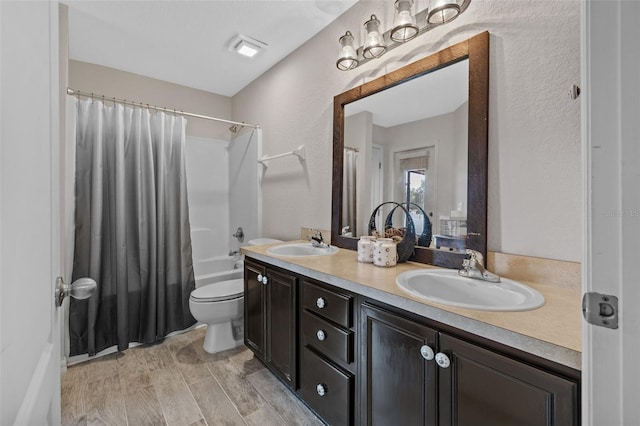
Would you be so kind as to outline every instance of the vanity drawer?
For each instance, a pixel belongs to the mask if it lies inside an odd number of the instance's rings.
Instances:
[[[301,354],[300,393],[305,402],[322,417],[327,424],[334,425],[347,425],[352,424],[352,413],[354,389],[354,377],[328,362],[308,348],[304,347]]]
[[[305,280],[303,294],[303,307],[316,313],[346,328],[352,327],[353,311],[353,297],[349,295],[341,294],[313,284]]]
[[[302,331],[308,344],[315,348],[320,352],[332,358],[338,359],[348,364],[353,362],[354,333],[348,330],[344,330],[326,321],[305,309],[302,315]]]

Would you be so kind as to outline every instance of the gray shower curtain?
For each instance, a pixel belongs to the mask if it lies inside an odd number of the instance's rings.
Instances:
[[[147,109],[125,107],[119,104],[109,108],[97,100],[77,101],[75,196],[76,200],[73,278],[92,277],[98,285],[95,295],[86,301],[71,299],[69,319],[70,339],[70,354],[93,354],[116,344],[119,351],[128,348],[130,342],[150,343],[163,338],[170,332],[186,328],[196,322],[189,312],[189,296],[195,286],[192,259],[185,172],[185,119],[160,112],[151,112]]]

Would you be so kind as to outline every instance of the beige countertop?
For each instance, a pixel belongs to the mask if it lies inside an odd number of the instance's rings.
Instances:
[[[579,290],[549,285],[544,283],[519,280],[542,293],[545,298],[545,305],[535,310],[519,312],[494,312],[456,308],[425,301],[404,292],[396,284],[395,279],[398,274],[410,270],[435,267],[418,263],[406,262],[391,268],[381,268],[370,264],[358,263],[356,251],[341,249],[335,255],[300,257],[283,257],[267,255],[267,250],[271,245],[243,247],[242,251],[246,256],[369,297],[399,308],[541,357],[575,369],[581,370],[581,296]]]

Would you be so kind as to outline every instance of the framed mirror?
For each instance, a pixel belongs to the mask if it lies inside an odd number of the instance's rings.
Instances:
[[[332,243],[343,248],[356,249],[359,236],[369,234],[370,213],[382,202],[393,201],[407,206],[415,227],[417,245],[411,260],[451,268],[461,268],[465,248],[479,251],[486,257],[489,51],[489,33],[485,32],[334,97],[332,209]],[[378,229],[383,229],[385,224],[400,228],[406,219],[390,210],[381,211],[374,219]]]

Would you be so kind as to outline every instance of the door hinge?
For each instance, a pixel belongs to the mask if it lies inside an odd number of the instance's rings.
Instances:
[[[593,292],[583,294],[582,307],[583,315],[586,321],[591,324],[614,329],[618,329],[618,298],[615,296],[602,294]]]

